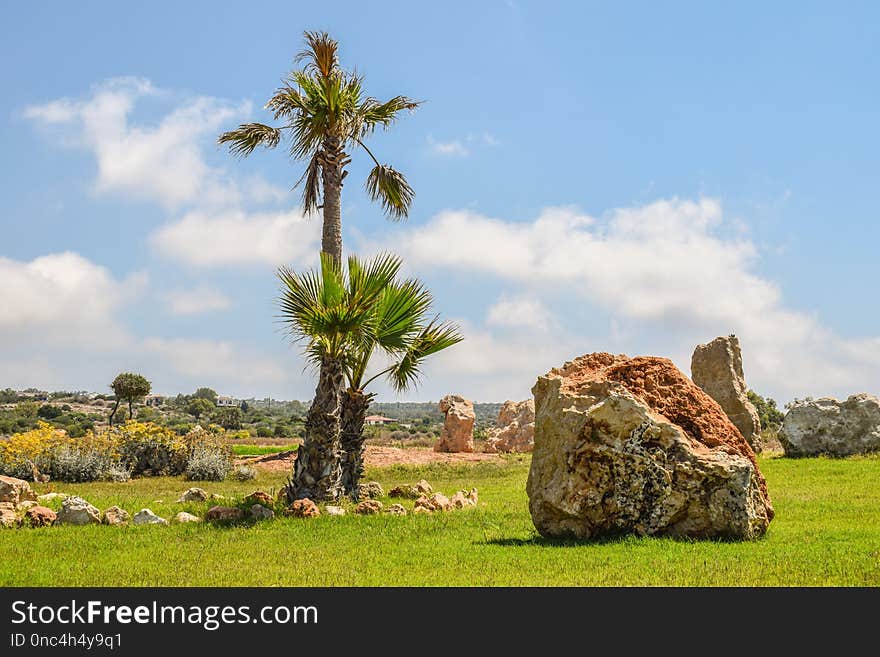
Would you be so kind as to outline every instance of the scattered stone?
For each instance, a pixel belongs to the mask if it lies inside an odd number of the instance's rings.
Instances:
[[[317,505],[309,498],[302,498],[304,499],[295,500],[291,504],[285,511],[285,515],[302,518],[311,518],[320,516],[320,511]]]
[[[209,521],[225,521],[238,520],[242,518],[243,514],[242,510],[236,507],[220,506],[212,506],[205,515],[205,519]]]
[[[193,514],[183,511],[177,513],[174,519],[176,523],[181,524],[203,522],[201,518]]]
[[[446,511],[453,508],[449,498],[442,494],[438,492],[433,494],[429,499],[434,506],[436,510]]]
[[[546,537],[570,536],[588,538],[626,533],[699,538],[753,539],[765,533],[774,511],[752,449],[718,404],[676,368],[669,359],[594,353],[575,359],[539,378],[532,390],[537,408],[534,450],[527,487],[531,517],[538,531]]]
[[[16,513],[14,504],[11,502],[0,502],[0,526],[7,528],[12,528],[17,527],[19,523],[19,519]]]
[[[346,509],[340,506],[326,505],[325,508],[325,512],[330,516],[342,516],[346,515]]]
[[[212,493],[209,497],[210,500],[224,500],[227,498],[224,496],[216,493]]]
[[[431,500],[426,496],[422,495],[415,501],[413,511],[415,513],[419,512],[420,513],[431,513],[437,510],[435,506]]]
[[[488,430],[485,451],[490,453],[501,452],[509,453],[514,452],[522,453],[532,451],[534,444],[535,410],[533,399],[528,399],[521,402],[505,401],[499,412],[495,427]]]
[[[761,430],[760,419],[756,409],[747,396],[748,389],[744,379],[741,350],[738,338],[734,334],[724,337],[719,337],[706,344],[699,344],[693,352],[691,364],[691,374],[693,382],[717,402],[728,417],[755,451],[761,451],[760,434]]]
[[[421,479],[416,483],[414,487],[420,494],[429,495],[433,493],[433,488],[430,483],[425,480],[426,479]]]
[[[851,395],[847,400],[841,401],[828,397],[795,401],[790,407],[784,418],[778,437],[786,456],[795,457],[821,455],[843,456],[880,451],[880,399],[867,393]]]
[[[354,514],[365,515],[372,515],[380,513],[382,511],[383,505],[379,500],[365,500],[357,504],[354,510]]]
[[[384,513],[394,515],[398,515],[403,516],[407,515],[407,511],[405,507],[399,503],[395,503],[390,505],[384,509]]]
[[[57,499],[63,500],[70,496],[66,494],[54,492],[51,492],[38,496],[38,501],[44,503],[53,501]]]
[[[473,428],[475,421],[475,414],[472,402],[459,395],[447,395],[440,400],[439,409],[445,416],[444,423],[439,440],[434,447],[435,452],[474,452],[473,435]]]
[[[25,513],[24,518],[31,527],[39,527],[50,526],[57,520],[57,514],[52,510],[44,506],[38,505],[28,508]]]
[[[384,488],[377,482],[375,480],[359,485],[358,494],[359,492],[359,499],[376,499],[384,496]]]
[[[248,504],[260,504],[267,507],[273,506],[275,501],[273,499],[268,493],[258,490],[245,497],[244,502]]]
[[[168,525],[169,521],[154,514],[150,509],[146,508],[136,513],[133,518],[133,524],[138,525],[154,524],[163,525]]]
[[[37,497],[26,480],[0,475],[0,502],[11,502],[16,508],[22,501],[37,501]]]
[[[18,510],[23,511],[28,509],[39,505],[39,502],[30,500],[23,501],[25,502],[20,502],[18,506]]]
[[[198,487],[191,487],[178,498],[177,503],[194,502],[202,502],[208,500],[209,496],[207,492],[203,489]]]
[[[57,523],[75,525],[100,524],[101,520],[101,514],[99,510],[84,499],[78,496],[72,496],[63,500],[61,509],[57,516]]]
[[[275,515],[274,511],[258,503],[252,505],[250,511],[250,516],[256,520],[266,520],[273,519]]]
[[[427,506],[419,505],[417,504],[413,509],[412,514],[428,514],[433,513],[433,509],[432,509]]]
[[[105,510],[103,514],[103,524],[116,526],[126,524],[130,519],[130,514],[118,506],[114,505]]]
[[[389,492],[389,497],[394,498],[416,499],[422,495],[423,493],[418,490],[416,486],[404,485],[393,487]]]
[[[469,492],[460,489],[449,501],[452,507],[459,509],[469,506],[476,506],[477,500],[476,489],[473,489]]]

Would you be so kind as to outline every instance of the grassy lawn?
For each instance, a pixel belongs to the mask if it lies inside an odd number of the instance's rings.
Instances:
[[[286,445],[282,446],[264,445],[235,444],[231,446],[233,454],[237,456],[254,456],[278,453],[291,450],[296,449],[297,445]]]
[[[449,496],[460,488],[478,487],[480,507],[435,515],[322,517],[312,520],[282,518],[249,526],[221,527],[207,525],[107,527],[103,526],[0,530],[0,585],[132,585],[155,586],[194,585],[668,585],[880,585],[880,458],[761,460],[777,513],[765,539],[749,543],[691,542],[648,538],[589,543],[544,541],[535,533],[528,514],[525,487],[529,457],[512,457],[504,464],[382,468],[367,473],[386,488],[423,477]],[[132,513],[145,506],[169,519],[180,509],[203,514],[208,504],[173,502],[191,484],[179,478],[154,478],[114,484],[56,484],[56,491],[81,494],[101,509],[116,503]],[[200,484],[210,492],[242,496],[258,488],[275,492],[286,478],[281,474],[263,474],[256,482]],[[36,485],[41,494],[52,485]]]

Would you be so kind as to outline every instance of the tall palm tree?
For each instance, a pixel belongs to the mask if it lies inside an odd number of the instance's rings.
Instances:
[[[456,325],[446,322],[439,322],[437,318],[428,320],[428,312],[433,300],[432,295],[416,279],[392,283],[385,289],[373,308],[372,331],[364,334],[362,340],[352,342],[346,372],[349,386],[342,392],[341,409],[341,474],[344,493],[357,500],[359,483],[363,473],[363,432],[366,412],[375,394],[364,392],[370,383],[385,375],[396,391],[405,391],[417,383],[423,359],[463,340]],[[390,365],[366,379],[370,361],[377,352],[383,352],[391,360]]]
[[[340,443],[340,399],[351,344],[371,342],[376,329],[374,307],[399,271],[401,259],[388,255],[381,255],[366,263],[349,256],[347,272],[328,254],[322,252],[320,270],[297,274],[282,266],[277,272],[283,286],[279,304],[282,320],[293,340],[305,342],[308,361],[319,367],[319,377],[314,399],[306,417],[304,443],[298,448],[292,477],[285,491],[289,501],[308,497],[314,500],[334,500],[341,494]]]
[[[219,144],[228,144],[231,154],[248,157],[257,146],[275,148],[285,137],[290,141],[290,157],[306,162],[306,167],[297,185],[303,184],[302,199],[304,211],[310,213],[320,208],[323,212],[322,250],[341,265],[342,259],[341,212],[341,191],[351,159],[349,153],[361,147],[375,163],[366,180],[366,188],[372,199],[380,202],[388,217],[395,220],[408,216],[414,193],[403,175],[388,164],[381,164],[363,142],[380,126],[388,128],[403,110],[415,110],[420,103],[404,96],[396,96],[384,102],[364,95],[362,77],[341,69],[338,57],[338,43],[325,32],[304,32],[306,47],[296,58],[295,62],[305,62],[304,69],[291,72],[265,106],[281,124],[277,127],[258,123],[243,124],[219,137]]]

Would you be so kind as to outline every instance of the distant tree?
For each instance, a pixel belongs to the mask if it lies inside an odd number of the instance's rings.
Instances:
[[[203,415],[206,415],[214,411],[215,407],[214,403],[203,397],[196,397],[187,404],[186,412],[191,415],[197,420]]]
[[[778,408],[775,400],[769,397],[763,397],[751,390],[748,390],[747,395],[749,400],[755,407],[758,413],[762,430],[773,429],[778,429],[782,424],[784,417],[784,413]]]
[[[43,404],[38,410],[37,414],[40,418],[47,419],[54,419],[59,417],[64,413],[63,409],[53,405],[49,404]]]
[[[216,410],[213,414],[212,421],[227,430],[236,430],[241,429],[242,423],[242,412],[240,408],[234,407],[229,407]]]
[[[213,404],[216,405],[218,393],[212,389],[207,387],[200,387],[192,396],[193,398],[198,399],[204,399],[209,401]]]
[[[242,413],[247,413],[249,409],[249,406],[247,402],[243,400],[240,405],[240,409]]]
[[[129,410],[129,419],[133,419],[133,403],[149,394],[151,390],[151,384],[146,378],[139,374],[131,372],[123,372],[116,377],[110,385],[116,396],[116,402],[109,418],[109,422],[112,427],[113,420],[121,401],[127,401]]]
[[[38,403],[31,401],[21,401],[15,405],[15,414],[23,418],[36,418],[40,407]]]
[[[0,403],[15,403],[18,398],[18,393],[10,388],[5,389],[0,391]]]

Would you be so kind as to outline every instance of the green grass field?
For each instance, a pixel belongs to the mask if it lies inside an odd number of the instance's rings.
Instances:
[[[480,507],[426,516],[325,516],[312,520],[281,518],[252,525],[221,527],[211,525],[54,527],[39,529],[0,530],[0,586],[36,586],[315,585],[722,585],[880,585],[880,456],[844,459],[761,459],[777,514],[765,539],[748,543],[693,542],[641,537],[590,543],[547,541],[537,536],[529,518],[525,488],[529,457],[512,457],[504,464],[383,468],[367,473],[386,488],[423,477],[449,496],[460,488],[478,487]],[[102,509],[117,503],[133,514],[144,506],[169,519],[181,509],[202,515],[209,504],[173,502],[191,484],[179,478],[155,478],[112,484],[54,485],[57,491],[80,494]],[[256,489],[277,490],[285,476],[264,474],[256,482],[201,484],[210,492],[242,496]],[[36,485],[41,494],[51,485]]]
[[[295,449],[297,445],[286,445],[282,446],[262,445],[236,444],[231,447],[233,453],[237,456],[254,456],[278,453]]]

